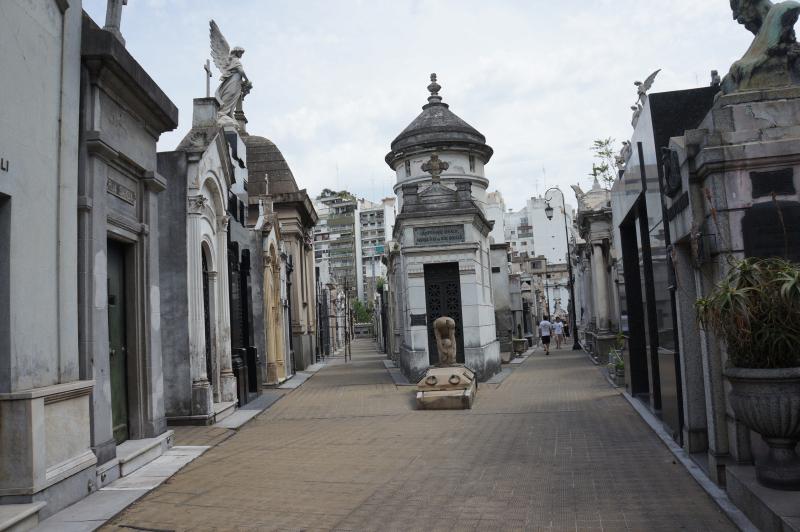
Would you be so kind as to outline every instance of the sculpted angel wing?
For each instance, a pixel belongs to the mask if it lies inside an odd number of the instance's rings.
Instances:
[[[210,20],[210,36],[211,56],[217,68],[223,73],[227,70],[230,56],[230,47],[214,20]]]
[[[646,79],[640,88],[640,92],[647,93],[652,86],[656,77],[661,69],[658,69],[649,76]]]

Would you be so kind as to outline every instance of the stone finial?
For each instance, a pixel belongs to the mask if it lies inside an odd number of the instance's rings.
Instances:
[[[449,163],[440,160],[437,153],[433,153],[428,161],[424,163],[421,167],[423,171],[430,174],[433,182],[439,182],[440,180],[441,173],[449,168]]]
[[[429,103],[437,103],[442,101],[442,97],[438,95],[442,87],[437,83],[437,74],[433,72],[430,76],[431,83],[429,84],[427,88],[431,94],[428,98]]]

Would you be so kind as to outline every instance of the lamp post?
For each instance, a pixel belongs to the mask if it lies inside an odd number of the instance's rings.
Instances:
[[[563,192],[557,187],[552,187],[545,192],[544,197],[546,203],[545,214],[549,221],[553,219],[554,209],[550,204],[550,200],[547,195],[556,189],[559,193],[562,200],[562,211],[564,215],[564,220],[565,238],[567,249],[567,255],[568,279],[570,294],[570,309],[571,331],[574,341],[573,346],[573,350],[580,350],[582,348],[578,340],[577,322],[575,310],[574,283],[573,271],[570,257],[569,246],[569,236],[567,222],[565,201]]]

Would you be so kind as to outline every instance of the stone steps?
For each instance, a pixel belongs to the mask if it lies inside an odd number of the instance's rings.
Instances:
[[[0,505],[0,532],[23,532],[34,529],[39,523],[39,511],[46,506],[46,502],[34,502],[36,503],[16,504]]]
[[[213,422],[218,423],[235,412],[237,404],[234,400],[233,402],[222,402],[213,404],[214,413],[214,417]]]
[[[127,476],[158,458],[173,446],[174,431],[170,430],[156,437],[136,440],[128,440],[117,446],[117,458],[97,467],[97,486],[101,488],[120,478]]]

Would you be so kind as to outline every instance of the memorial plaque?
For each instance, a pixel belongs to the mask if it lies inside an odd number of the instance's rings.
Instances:
[[[107,192],[132,205],[135,205],[136,199],[136,192],[109,178],[107,181]]]
[[[667,210],[667,215],[668,221],[674,220],[680,212],[682,212],[685,208],[689,206],[689,200],[688,193],[684,192]]]
[[[748,210],[742,220],[742,226],[744,249],[746,257],[780,257],[795,261],[800,261],[800,203],[794,202],[775,202],[770,201],[754,205]]]
[[[752,197],[755,198],[766,196],[771,196],[773,192],[778,195],[791,195],[795,194],[793,168],[786,168],[776,170],[756,172],[750,172],[750,177],[752,185]]]
[[[456,243],[463,243],[465,239],[464,225],[458,225],[447,225],[432,227],[420,227],[414,228],[414,241],[416,245],[436,245]]]
[[[413,314],[413,312],[410,316],[410,326],[425,326],[427,323],[426,318],[426,314]]]

